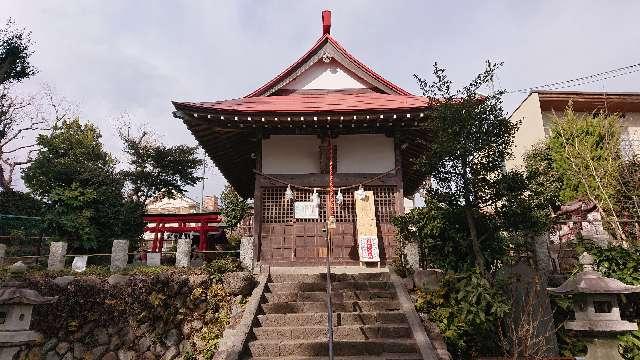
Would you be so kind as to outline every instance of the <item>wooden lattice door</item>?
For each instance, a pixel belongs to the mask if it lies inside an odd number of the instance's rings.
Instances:
[[[287,187],[264,187],[262,193],[262,223],[260,241],[260,260],[275,265],[312,265],[324,263],[326,256],[326,242],[325,235],[322,230],[326,224],[326,193],[320,193],[320,210],[318,219],[295,219],[293,205],[294,201],[309,201],[313,191],[296,189],[293,201],[286,201],[284,195]],[[336,219],[336,227],[332,232],[332,262],[340,264],[356,264],[358,260],[355,220],[355,205],[352,191],[343,192],[344,203],[340,205],[335,204],[334,212]],[[382,257],[385,253],[385,249],[393,247],[395,233],[389,219],[395,212],[395,186],[373,186],[366,189],[374,191],[376,214],[378,224],[381,252]]]

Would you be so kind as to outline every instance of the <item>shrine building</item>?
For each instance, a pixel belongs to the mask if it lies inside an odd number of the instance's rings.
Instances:
[[[360,262],[358,240],[363,231],[361,225],[367,220],[369,234],[376,238],[381,262],[385,263],[395,256],[395,230],[390,221],[394,215],[404,213],[404,198],[413,196],[427,178],[414,169],[414,163],[427,149],[429,134],[423,126],[427,119],[428,98],[414,95],[387,80],[359,61],[331,36],[331,12],[322,11],[322,35],[304,55],[274,78],[242,98],[210,102],[173,102],[175,109],[174,116],[183,121],[226,179],[242,197],[254,199],[254,251],[255,261],[274,266],[319,265],[326,261],[326,241],[323,230],[327,225],[327,199],[336,223],[332,233],[331,259],[334,264],[354,265]],[[358,220],[356,202],[364,198],[362,190],[371,195],[371,218]],[[330,172],[333,178],[334,196],[329,196]],[[381,52],[387,57],[394,52],[386,50]]]

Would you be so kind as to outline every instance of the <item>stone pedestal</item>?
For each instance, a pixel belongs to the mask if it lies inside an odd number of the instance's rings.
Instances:
[[[443,271],[436,269],[419,269],[414,272],[413,277],[414,283],[416,288],[427,289],[434,289],[440,287],[440,282],[444,276]]]
[[[622,356],[618,353],[618,345],[619,343],[617,339],[609,338],[597,338],[588,343],[588,352],[585,358],[587,360],[623,360]]]
[[[7,247],[5,244],[0,244],[0,265],[3,265],[5,260],[6,255],[6,251]]]
[[[187,267],[190,265],[191,247],[191,243],[192,243],[191,239],[180,239],[177,241],[176,254],[176,267]]]
[[[0,347],[0,359],[13,359],[16,354],[20,351],[21,347],[17,346],[12,346],[8,347]]]
[[[111,262],[110,269],[112,271],[117,271],[122,269],[126,267],[128,262],[128,256],[129,240],[114,240],[112,244]]]
[[[146,254],[147,256],[147,265],[150,266],[160,266],[161,264],[161,253],[157,252],[150,252]]]
[[[240,262],[243,268],[249,271],[252,271],[254,267],[254,237],[242,237],[240,245]]]
[[[50,245],[50,250],[48,260],[48,270],[58,271],[64,269],[65,261],[65,256],[67,252],[67,242],[52,242]]]

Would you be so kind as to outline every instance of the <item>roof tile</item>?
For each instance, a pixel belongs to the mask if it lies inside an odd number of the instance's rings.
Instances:
[[[262,96],[212,102],[173,102],[176,108],[182,110],[189,110],[219,112],[246,113],[300,113],[323,112],[351,112],[374,111],[413,110],[427,107],[430,103],[428,98],[419,96],[393,95],[374,93],[353,94],[329,93],[327,94],[311,94],[280,96]]]

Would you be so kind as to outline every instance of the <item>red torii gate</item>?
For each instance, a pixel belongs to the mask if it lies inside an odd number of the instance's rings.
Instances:
[[[217,232],[221,230],[222,215],[218,212],[211,212],[209,213],[173,214],[144,214],[143,219],[146,224],[154,223],[154,226],[145,226],[144,231],[154,233],[154,235],[151,252],[162,252],[165,233],[184,233],[197,232],[200,238],[199,242],[198,251],[207,251],[207,234],[211,232]],[[167,224],[173,224],[168,227]]]

